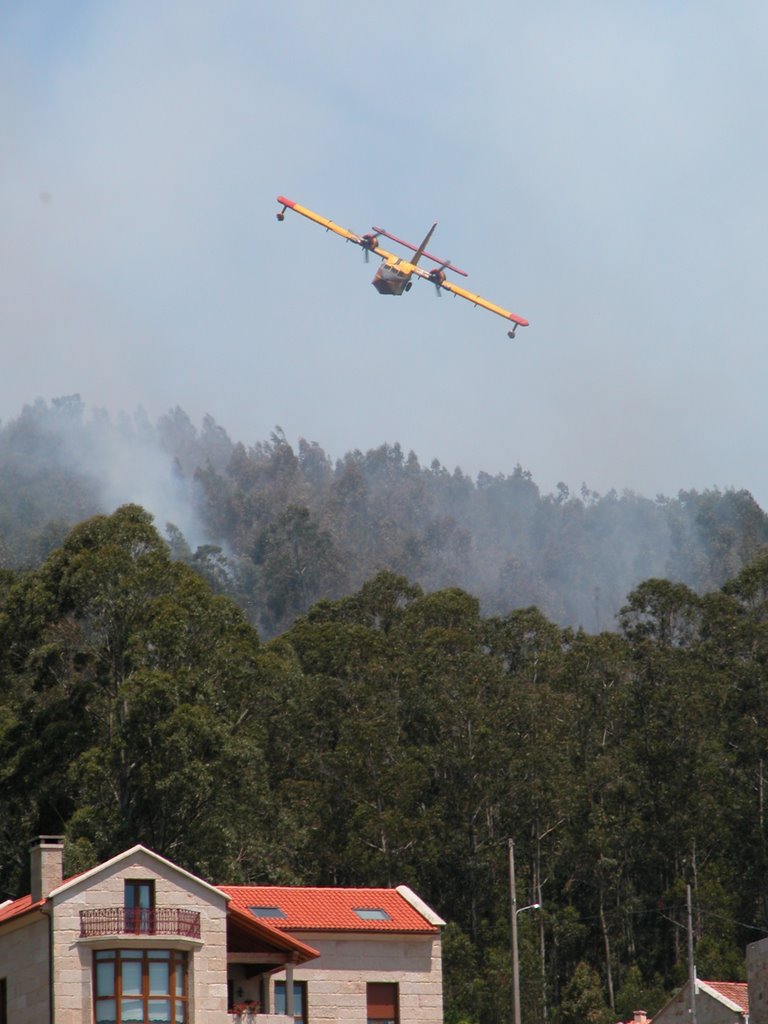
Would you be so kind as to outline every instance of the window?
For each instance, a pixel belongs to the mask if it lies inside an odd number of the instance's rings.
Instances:
[[[387,921],[391,919],[389,914],[384,909],[380,908],[371,907],[369,908],[353,908],[353,912],[362,920],[370,920]]]
[[[126,880],[124,884],[124,899],[125,931],[140,934],[148,934],[153,932],[154,928],[155,888],[153,880]]]
[[[294,981],[293,986],[293,1013],[294,1021],[298,1024],[307,1024],[307,983],[302,981]],[[288,1012],[286,1004],[286,981],[276,981],[274,993],[274,1013],[279,1014],[284,1014]]]
[[[7,1005],[7,978],[0,978],[0,1024],[7,1024],[8,1020]]]
[[[158,949],[138,950],[124,949],[94,951],[94,999],[96,1024],[187,1024],[188,989],[187,984],[187,953]]]
[[[286,916],[282,909],[277,906],[252,906],[248,908],[252,914],[258,918],[285,918]]]
[[[398,1024],[398,983],[367,983],[367,1018],[368,1024]]]

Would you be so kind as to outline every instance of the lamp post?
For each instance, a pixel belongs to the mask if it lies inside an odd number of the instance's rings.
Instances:
[[[689,981],[689,1017],[691,1024],[697,1024],[696,998],[697,988],[696,969],[694,959],[694,946],[693,937],[691,887],[689,883],[686,888],[687,912],[688,969]]]
[[[528,910],[539,909],[541,905],[536,902],[518,909],[517,904],[514,857],[514,842],[510,837],[508,841],[509,849],[510,906],[511,942],[512,978],[513,1024],[521,1024],[520,985],[517,919],[518,914]]]

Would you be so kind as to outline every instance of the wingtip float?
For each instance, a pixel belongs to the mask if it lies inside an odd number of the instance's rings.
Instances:
[[[466,277],[466,272],[452,265],[450,261],[431,255],[426,249],[437,224],[432,225],[420,246],[416,246],[378,227],[373,227],[370,233],[359,235],[342,227],[298,203],[283,196],[277,196],[281,209],[277,214],[278,221],[283,221],[287,210],[291,210],[361,247],[367,260],[372,252],[382,260],[371,283],[380,294],[398,296],[410,290],[413,276],[429,281],[434,284],[439,295],[441,290],[447,291],[512,322],[514,326],[507,333],[510,338],[514,338],[517,327],[528,327],[529,321],[449,281],[445,272],[450,271]],[[414,255],[407,258],[400,257],[381,247],[379,243],[382,236],[410,250]],[[418,265],[422,257],[438,265],[428,270]]]

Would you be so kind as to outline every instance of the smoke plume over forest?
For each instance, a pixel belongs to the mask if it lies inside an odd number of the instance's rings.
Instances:
[[[77,521],[128,502],[146,507],[169,542],[174,556],[191,564],[219,591],[235,598],[264,637],[278,635],[317,600],[350,594],[381,569],[391,570],[430,590],[458,586],[479,598],[484,615],[498,615],[535,604],[552,622],[593,632],[615,628],[616,616],[631,589],[647,578],[664,577],[703,592],[717,588],[747,564],[768,540],[768,518],[746,490],[680,491],[676,496],[647,498],[631,492],[598,494],[584,484],[576,495],[561,483],[554,493],[542,493],[529,472],[517,464],[504,474],[479,473],[475,479],[435,461],[427,466],[396,442],[331,458],[316,440],[291,443],[278,426],[269,438],[249,444],[231,437],[208,416],[198,428],[179,407],[152,423],[142,411],[113,418],[103,411],[86,409],[77,395],[32,403],[0,428],[0,568],[30,567],[46,557]]]

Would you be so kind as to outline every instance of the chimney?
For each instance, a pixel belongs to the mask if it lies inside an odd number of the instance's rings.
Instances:
[[[36,902],[48,896],[50,892],[61,884],[63,879],[63,836],[40,836],[30,845],[31,889],[32,902]]]

